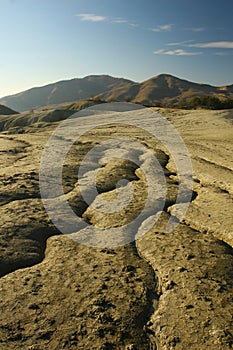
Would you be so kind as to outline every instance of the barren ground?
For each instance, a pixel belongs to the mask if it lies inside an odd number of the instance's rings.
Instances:
[[[136,150],[137,163],[122,159],[110,159],[105,151],[102,157],[102,162],[96,178],[98,193],[89,206],[80,194],[77,169],[87,151],[110,137],[136,140],[154,152],[165,174],[167,192],[164,209],[158,221],[140,238],[117,247],[91,246],[85,244],[85,234],[82,244],[59,232],[46,213],[40,197],[39,174],[41,154],[49,137],[59,122],[44,115],[34,119],[27,116],[17,116],[6,121],[6,117],[0,119],[2,131],[0,135],[0,202],[0,275],[0,350],[23,349],[27,350],[94,349],[182,350],[191,349],[198,350],[233,349],[233,343],[233,276],[233,159],[233,111],[189,111],[156,109],[172,123],[182,137],[189,151],[193,168],[193,193],[190,205],[184,218],[179,217],[186,200],[185,194],[180,204],[175,204],[178,188],[177,170],[171,154],[150,135],[136,128],[116,125],[91,130],[75,143],[67,155],[63,171],[63,184],[67,199],[76,214],[91,226],[106,229],[106,235],[111,234],[115,228],[131,222],[143,209],[147,194],[145,177],[142,170],[147,160],[141,149]],[[107,213],[97,209],[102,200],[111,202],[125,191],[132,185],[135,192],[130,203],[115,213]],[[182,221],[172,232],[166,233],[166,226],[171,214]],[[127,145],[122,140],[119,145],[127,155]],[[152,216],[153,202],[149,207],[147,217]],[[120,180],[124,180],[120,188],[115,187]],[[127,231],[120,238],[133,234]],[[52,188],[48,182],[48,193]],[[84,189],[88,191],[89,181]]]

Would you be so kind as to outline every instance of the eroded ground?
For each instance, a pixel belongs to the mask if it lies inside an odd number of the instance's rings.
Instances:
[[[85,231],[77,243],[67,235],[62,235],[49,218],[40,199],[39,174],[42,151],[57,122],[49,123],[45,116],[40,120],[17,116],[17,122],[9,121],[0,133],[0,159],[2,166],[0,170],[1,191],[0,272],[1,309],[0,324],[0,349],[172,349],[231,349],[233,345],[232,329],[233,265],[232,201],[233,195],[233,138],[232,112],[188,111],[160,110],[177,129],[184,140],[192,159],[194,183],[190,206],[184,218],[179,216],[187,200],[185,192],[179,204],[175,204],[178,191],[177,170],[171,155],[156,139],[141,130],[124,125],[114,125],[91,130],[78,140],[67,155],[63,171],[63,185],[66,197],[75,213],[89,226],[106,229],[106,238],[92,237],[94,244],[100,239],[98,246],[85,245]],[[150,227],[148,232],[134,242],[137,232],[130,226],[116,238],[124,243],[127,236],[131,242],[115,247],[114,229],[132,222],[144,208],[148,192],[144,170],[151,167],[145,148],[134,148],[134,161],[110,157],[113,153],[104,151],[99,160],[101,166],[96,175],[97,193],[90,203],[86,203],[80,192],[78,177],[78,167],[89,150],[106,140],[120,137],[118,148],[124,150],[125,158],[131,152],[127,147],[127,140],[137,140],[145,147],[153,151],[163,170],[167,192],[163,211],[157,223]],[[132,199],[116,212],[106,213],[103,203],[110,203],[120,197],[124,205],[124,193],[133,186],[134,191]],[[150,202],[141,222],[142,227],[160,208],[160,200]],[[179,217],[182,221],[172,232],[167,233],[166,227],[171,213],[177,221]],[[54,180],[53,175],[47,184],[47,192],[52,196],[52,184]],[[84,192],[89,194],[89,173],[84,184]],[[67,220],[61,208],[61,220]],[[106,239],[107,247],[103,247]]]

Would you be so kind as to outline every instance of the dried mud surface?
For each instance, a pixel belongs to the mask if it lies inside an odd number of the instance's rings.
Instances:
[[[137,163],[122,159],[111,159],[105,154],[96,178],[97,194],[91,204],[87,204],[80,193],[77,169],[88,151],[106,139],[122,137],[120,146],[128,153],[124,140],[135,139],[153,151],[164,172],[167,191],[164,208],[157,223],[139,239],[115,248],[92,247],[76,242],[67,235],[62,235],[49,218],[43,206],[40,196],[39,180],[40,160],[45,144],[58,122],[31,122],[25,116],[19,126],[10,120],[0,134],[0,161],[2,165],[0,172],[0,294],[0,349],[6,350],[25,349],[37,350],[50,349],[137,349],[141,350],[232,349],[233,345],[233,276],[233,205],[233,142],[232,111],[185,111],[156,109],[174,125],[186,144],[192,161],[194,182],[190,206],[185,216],[172,233],[166,233],[166,226],[171,214],[178,220],[186,200],[185,194],[180,204],[175,204],[178,190],[177,170],[172,157],[156,139],[138,129],[121,125],[92,129],[78,140],[67,155],[63,170],[63,185],[67,200],[76,214],[91,226],[103,228],[110,233],[116,227],[125,225],[135,219],[143,208],[147,197],[146,182],[142,169],[146,161],[142,150],[136,150]],[[102,200],[111,202],[119,196],[124,200],[124,192],[130,185],[134,188],[132,200],[115,214],[101,210]],[[156,210],[152,203],[149,207],[145,220]],[[138,234],[125,231],[126,236]],[[90,186],[86,181],[86,192]],[[48,193],[52,188],[48,182]]]

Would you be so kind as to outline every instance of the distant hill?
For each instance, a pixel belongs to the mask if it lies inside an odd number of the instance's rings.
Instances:
[[[5,98],[0,99],[0,103],[8,106],[20,112],[38,108],[43,106],[60,104],[66,102],[70,102],[87,99],[98,94],[104,93],[104,92],[118,88],[123,88],[132,82],[122,78],[116,78],[106,75],[92,75],[81,79],[66,80],[40,87],[33,88],[14,95],[3,97]]]
[[[19,113],[3,105],[0,105],[0,115],[8,115],[17,114]]]
[[[126,101],[151,106],[178,106],[181,104],[185,105],[192,97],[209,96],[217,97],[221,100],[228,98],[233,99],[233,85],[217,87],[205,84],[200,84],[181,79],[167,74],[161,74],[141,83],[137,83],[123,78],[116,78],[106,75],[94,75],[79,79],[66,80],[40,87],[30,89],[15,95],[8,96],[0,99],[0,103],[8,106],[18,111],[27,111],[33,109],[37,109],[46,106],[55,105],[83,100],[87,100],[91,98],[97,101],[101,100],[106,102],[117,101]]]
[[[28,111],[20,113],[17,113],[17,115],[0,115],[0,131],[10,131],[10,133],[23,133],[33,129],[40,129],[47,125],[61,121],[68,118],[76,112],[89,107],[96,105],[96,101],[92,100],[81,100],[81,101],[48,106],[32,111]]]
[[[173,106],[182,102],[183,103],[187,102],[190,98],[198,96],[214,96],[222,99],[229,98],[233,98],[233,85],[228,86],[216,87],[210,85],[194,83],[186,80],[180,79],[171,75],[162,74],[140,83],[135,83],[106,92],[98,95],[96,98],[105,100],[106,102],[115,101],[128,101],[142,104],[150,106],[161,104],[163,106]]]

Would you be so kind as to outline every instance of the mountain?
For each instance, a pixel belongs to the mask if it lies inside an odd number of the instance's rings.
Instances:
[[[115,101],[128,101],[151,106],[160,104],[164,106],[168,106],[177,104],[181,102],[183,103],[187,102],[191,98],[197,96],[204,96],[208,95],[217,97],[221,99],[229,98],[233,98],[233,85],[228,86],[216,87],[205,84],[200,84],[181,79],[167,74],[162,74],[140,83],[132,83],[127,86],[122,87],[97,95],[95,98],[105,100],[106,102]]]
[[[151,106],[156,106],[160,105],[165,107],[178,105],[187,103],[192,97],[209,96],[217,97],[220,99],[233,98],[233,85],[217,87],[206,84],[200,84],[181,79],[167,74],[161,74],[141,83],[137,83],[123,78],[117,78],[106,75],[93,75],[80,79],[75,79],[62,81],[44,86],[30,89],[15,95],[8,96],[0,99],[0,103],[19,111],[26,111],[42,107],[83,100],[87,100],[91,98],[97,101],[102,100],[107,102],[114,101],[126,101]]]
[[[100,94],[113,89],[122,88],[129,85],[132,81],[121,78],[116,78],[106,75],[92,75],[81,79],[74,79],[61,81],[41,87],[33,88],[14,95],[3,97],[5,98],[0,99],[0,103],[1,103],[19,111],[25,111],[38,108],[44,106],[87,99],[98,94]]]
[[[19,113],[3,105],[0,105],[0,115],[8,115],[17,114]]]

